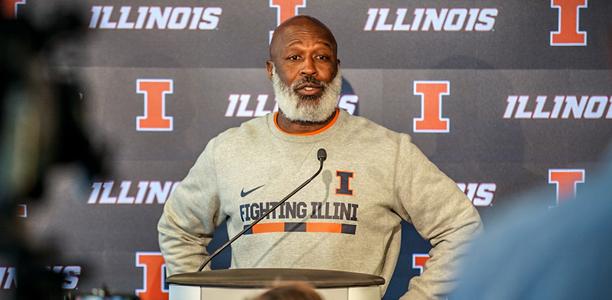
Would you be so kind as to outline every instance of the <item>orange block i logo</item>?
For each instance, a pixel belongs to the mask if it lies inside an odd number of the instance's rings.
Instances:
[[[169,296],[168,294],[168,290],[165,286],[166,269],[164,260],[162,254],[159,252],[136,252],[136,267],[143,267],[143,289],[136,289],[136,295],[143,300],[167,300]]]
[[[138,131],[173,131],[173,117],[166,116],[166,94],[173,94],[173,80],[169,79],[137,79],[137,93],[144,95],[144,116],[137,116],[137,122],[136,126]]]
[[[580,9],[588,6],[587,0],[551,0],[551,8],[555,8],[558,9],[558,30],[550,33],[550,46],[587,46],[587,32],[579,30],[580,24]]]
[[[450,119],[442,117],[442,110],[443,104],[442,100],[444,95],[450,95],[450,81],[414,81],[414,95],[417,95],[421,97],[421,116],[413,119],[413,132],[432,133],[448,133],[450,130]]]

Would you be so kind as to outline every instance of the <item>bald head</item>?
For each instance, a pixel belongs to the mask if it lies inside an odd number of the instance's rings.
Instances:
[[[290,18],[278,26],[275,30],[269,47],[270,59],[273,60],[277,57],[279,53],[288,43],[288,36],[290,36],[294,33],[305,32],[309,32],[316,35],[333,50],[335,56],[337,53],[337,43],[332,33],[327,26],[314,17],[301,15]]]

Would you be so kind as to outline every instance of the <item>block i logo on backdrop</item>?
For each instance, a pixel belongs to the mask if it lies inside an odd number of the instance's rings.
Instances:
[[[424,271],[425,265],[427,261],[428,261],[430,257],[429,254],[423,253],[415,253],[413,254],[412,255],[412,268],[415,269],[419,270],[419,276]]]
[[[577,184],[585,182],[585,169],[549,169],[548,174],[548,184],[555,184],[556,192],[556,204],[557,206],[568,200],[576,197],[577,189]]]
[[[276,26],[279,26],[283,22],[293,17],[298,15],[299,8],[305,8],[307,4],[307,0],[269,0],[269,8],[275,8],[277,13],[276,22]],[[269,41],[271,41],[273,33],[272,29],[269,33]]]
[[[447,96],[450,95],[450,81],[414,81],[413,86],[414,95],[420,96],[421,104],[421,116],[413,119],[413,132],[418,133],[450,133],[450,119],[442,116],[443,100],[443,96]]]
[[[19,7],[26,4],[26,0],[0,0],[0,4],[2,5],[2,9],[3,17],[7,18],[8,19],[13,19],[17,18],[18,14]]]
[[[136,117],[136,127],[137,131],[173,131],[173,117],[166,114],[166,96],[172,94],[173,94],[173,79],[137,79],[136,86],[136,93],[144,95],[144,115]]]
[[[135,266],[138,267],[143,268],[142,273],[142,288],[136,290],[135,293],[142,300],[167,300],[169,297],[169,289],[166,280],[166,266],[162,255],[160,252],[138,251],[135,254]]]
[[[587,32],[579,30],[580,26],[580,9],[589,7],[587,0],[551,0],[550,7],[558,10],[558,14],[557,31],[550,31],[550,46],[587,46]]]
[[[27,218],[28,216],[28,206],[25,204],[21,204],[17,205],[17,216],[21,218]]]

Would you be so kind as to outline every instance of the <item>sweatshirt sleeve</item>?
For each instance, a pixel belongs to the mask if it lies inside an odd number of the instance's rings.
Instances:
[[[223,220],[220,216],[220,205],[218,193],[213,151],[215,139],[212,139],[187,175],[171,194],[164,206],[163,213],[158,223],[159,246],[165,260],[168,275],[187,272],[195,272],[202,261],[208,257],[206,247],[212,238],[215,229]]]
[[[397,194],[399,214],[406,220],[412,223],[421,236],[429,241],[432,247],[429,253],[430,258],[425,265],[423,273],[419,276],[414,277],[410,282],[408,291],[401,299],[405,300],[428,299],[441,299],[451,292],[456,278],[455,273],[459,259],[463,256],[468,243],[483,229],[479,214],[467,197],[450,178],[443,173],[412,143],[407,135],[401,135],[395,182],[395,189]]]

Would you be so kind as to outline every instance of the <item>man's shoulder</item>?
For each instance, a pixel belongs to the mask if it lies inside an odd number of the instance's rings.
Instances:
[[[266,141],[265,137],[270,134],[267,122],[268,115],[257,117],[244,122],[236,127],[228,128],[209,141],[207,148],[210,147],[212,152],[219,154],[223,153],[228,154],[243,150],[246,147],[251,147],[258,143]]]
[[[240,126],[230,128],[226,130],[221,133],[216,137],[217,143],[228,142],[238,139],[243,140],[243,139],[256,138],[262,135],[269,133],[269,130],[267,122],[268,115],[264,115],[266,116],[257,117],[244,122],[239,125]]]
[[[348,115],[347,120],[347,128],[351,131],[351,135],[366,136],[371,138],[375,138],[377,137],[399,142],[402,136],[410,140],[410,136],[406,133],[402,133],[386,127],[376,122],[365,117],[353,115]]]

